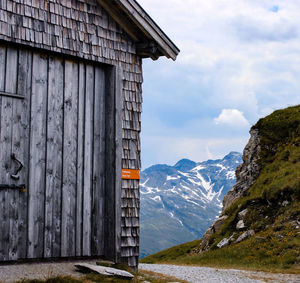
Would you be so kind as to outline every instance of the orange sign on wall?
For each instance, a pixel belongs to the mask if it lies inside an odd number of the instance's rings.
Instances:
[[[122,179],[133,180],[140,180],[140,172],[139,170],[131,169],[122,169]]]

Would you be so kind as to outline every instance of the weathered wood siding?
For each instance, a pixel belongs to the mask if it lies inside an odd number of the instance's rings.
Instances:
[[[99,256],[104,255],[104,243],[105,239],[104,228],[105,192],[104,188],[105,178],[104,170],[105,166],[105,82],[106,68],[98,64],[94,64],[76,60],[64,59],[59,56],[11,47],[1,44],[0,49],[0,60],[3,64],[0,70],[0,102],[1,108],[0,131],[0,157],[1,163],[0,184],[26,184],[26,192],[14,189],[0,190],[0,261],[28,258],[44,258],[69,257],[90,255]],[[10,177],[16,167],[11,158],[13,152],[24,165],[19,180],[14,180]],[[8,97],[10,95],[18,95],[24,98]]]
[[[120,71],[120,77],[121,82],[116,103],[120,103],[122,108],[122,162],[122,168],[140,169],[140,122],[142,107],[142,60],[136,54],[136,46],[132,40],[95,0],[51,0],[47,1],[39,0],[0,0],[0,40],[18,43],[34,47],[57,52],[117,66]],[[139,246],[139,181],[124,181],[120,179],[116,181],[116,186],[121,182],[122,190],[116,187],[116,195],[120,194],[120,202],[122,206],[122,217],[115,220],[121,225],[121,231],[116,237],[120,237],[120,252],[121,260],[132,266],[137,266]],[[90,135],[84,127],[84,120],[89,114],[83,111],[82,104],[78,102],[78,142],[77,155],[79,156],[88,144],[82,140],[82,136]],[[53,149],[53,154],[57,154],[58,158],[62,158],[62,150],[59,145],[61,142],[54,139],[52,148],[46,150],[48,155]],[[50,208],[57,214],[62,200],[55,194]],[[60,186],[61,178],[53,181],[51,176],[46,175],[47,186]],[[76,238],[76,252],[80,253],[80,242],[89,245],[83,233],[82,239]],[[80,195],[77,191],[77,207],[76,214],[81,213],[78,203],[83,199],[90,198],[85,194]],[[62,178],[58,164],[52,164],[54,173]],[[86,222],[81,223],[77,217],[76,226],[84,225],[84,232],[89,233]],[[77,171],[83,170],[83,165],[89,161],[84,160],[83,163],[77,162]],[[77,187],[88,180],[78,178]],[[53,102],[52,107],[57,108],[62,101]],[[51,236],[53,240],[59,236],[59,230]],[[55,126],[56,121],[52,121],[54,131],[60,129]],[[82,72],[79,71],[79,81],[83,81]],[[59,63],[55,62],[53,68],[60,68]],[[79,102],[84,98],[79,90]],[[0,210],[5,208],[5,204],[1,201]],[[83,214],[88,216],[89,212],[83,209]],[[55,120],[64,118],[56,115]],[[84,67],[80,63],[79,70]],[[49,220],[51,225],[56,225]],[[55,84],[61,83],[58,80]],[[51,241],[48,236],[47,241]]]

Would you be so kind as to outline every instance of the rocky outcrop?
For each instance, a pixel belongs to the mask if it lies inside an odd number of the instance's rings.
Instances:
[[[237,167],[236,172],[236,183],[233,187],[225,196],[223,202],[223,208],[221,216],[217,219],[215,223],[207,230],[203,237],[199,248],[199,252],[205,251],[209,249],[209,240],[212,235],[220,230],[222,226],[228,217],[226,214],[226,210],[239,198],[245,194],[258,177],[260,172],[259,157],[261,148],[260,147],[260,140],[259,133],[258,129],[253,128],[249,131],[251,136],[248,143],[245,148],[243,154],[243,163]],[[239,213],[239,220],[236,229],[238,230],[242,230],[246,228],[243,219],[247,212],[247,208]],[[222,247],[230,244],[229,239],[224,238],[218,245]],[[245,232],[248,235],[245,237],[249,237],[251,233],[249,234]]]
[[[208,250],[209,246],[209,239],[214,233],[218,232],[228,217],[229,216],[226,215],[219,217],[215,222],[205,233],[202,238],[201,245],[200,243],[199,251],[202,252]]]
[[[255,231],[253,230],[249,230],[245,232],[237,238],[236,243],[238,243],[248,238],[248,237],[252,237],[255,233]]]
[[[246,227],[244,221],[243,220],[239,220],[236,226],[236,229],[239,230],[244,229]]]
[[[222,248],[229,245],[232,241],[233,242],[235,234],[234,232],[234,234],[229,237],[230,238],[225,238],[218,243],[217,246],[218,248]]]
[[[257,129],[252,128],[250,131],[251,136],[249,141],[244,150],[243,155],[243,163],[237,167],[236,172],[236,183],[232,189],[225,196],[223,202],[223,207],[222,214],[225,214],[226,210],[233,204],[235,200],[244,195],[253,183],[254,183],[258,176],[260,171],[260,167],[258,162],[259,158],[259,154],[261,149],[259,143],[260,142],[259,133]]]

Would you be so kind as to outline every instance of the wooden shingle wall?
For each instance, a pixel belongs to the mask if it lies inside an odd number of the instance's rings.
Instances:
[[[95,0],[13,0],[0,0],[0,40],[17,43],[37,48],[74,56],[85,59],[109,64],[117,66],[122,70],[122,102],[123,106],[122,121],[122,139],[123,145],[122,168],[131,169],[140,169],[140,143],[142,91],[141,87],[142,81],[142,61],[136,54],[135,44],[120,27]],[[121,194],[122,215],[121,222],[121,260],[132,266],[136,266],[138,261],[139,249],[139,182],[134,180],[123,180]]]

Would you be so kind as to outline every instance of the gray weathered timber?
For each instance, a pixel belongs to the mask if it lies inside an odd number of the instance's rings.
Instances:
[[[84,128],[85,122],[84,124],[85,116],[84,118],[85,110],[85,77],[86,79],[85,70],[85,64],[81,62],[79,65],[79,79],[78,84],[79,82],[78,91],[78,116],[77,121],[78,119],[77,140],[77,187],[76,210],[76,256],[82,255],[82,242],[83,220],[83,192],[84,168]]]
[[[71,256],[75,256],[75,236],[76,228],[75,230],[76,218],[76,187],[77,165],[77,111],[78,103],[77,105],[78,93],[78,66],[77,62],[67,60],[65,61],[64,82],[64,113],[63,150],[63,175],[62,198],[62,225],[61,248],[61,255],[64,257]]]
[[[14,120],[13,127],[12,147],[12,151],[20,161],[24,164],[24,168],[18,174],[20,178],[16,183],[19,184],[27,184],[28,178],[29,148],[29,121],[30,111],[31,89],[32,52],[27,50],[19,50],[18,57],[18,67],[17,92],[22,94],[25,99],[21,100],[15,99],[13,103]],[[26,258],[27,253],[26,249],[27,241],[27,195],[26,191],[19,191],[19,197],[17,203],[18,218],[17,221],[17,246],[15,259],[22,258]],[[24,189],[28,191],[28,188]]]
[[[1,183],[6,184],[10,182],[10,178],[9,171],[11,167],[11,151],[12,129],[12,103],[12,99],[7,97],[2,97],[1,110],[1,158],[2,164],[1,168],[2,174]],[[4,196],[3,203],[3,211],[2,226],[3,232],[2,236],[3,246],[3,260],[9,260],[10,254],[10,249],[9,245],[11,236],[10,233],[11,231],[10,218],[12,211],[10,208],[10,205],[14,198],[14,193],[7,190],[3,192]],[[13,71],[9,65],[11,61],[15,59],[11,58],[15,50],[8,52],[6,48],[6,58],[5,63],[6,75],[4,78],[4,91],[10,88],[9,75],[11,75]]]
[[[12,48],[4,46],[0,49],[0,61],[5,62],[0,75],[0,85],[4,92],[17,93],[25,97],[22,100],[0,95],[1,113],[6,113],[1,118],[1,142],[0,153],[3,169],[0,173],[1,183],[14,184],[25,184],[26,192],[11,189],[0,191],[0,224],[3,231],[0,236],[2,241],[0,247],[0,260],[16,260],[22,258],[49,258],[83,256],[89,255],[98,256],[104,255],[104,242],[115,244],[108,236],[115,231],[105,231],[114,227],[105,227],[104,220],[116,209],[114,200],[105,197],[109,192],[114,193],[115,174],[106,174],[114,167],[115,157],[113,153],[110,165],[106,159],[106,142],[115,147],[114,120],[115,107],[114,92],[115,74],[107,66],[78,61],[71,58],[67,59],[21,48]],[[11,175],[18,166],[10,159],[13,152],[25,167],[20,171],[18,180],[12,180]],[[106,178],[113,178],[109,183],[113,186],[106,187]],[[112,118],[108,125],[106,122],[106,117]],[[5,75],[10,73],[10,81]]]
[[[117,188],[115,185],[116,181],[114,177],[116,172],[115,147],[115,143],[111,143],[108,141],[115,137],[115,105],[115,90],[116,68],[110,68],[109,71],[110,75],[106,78],[106,86],[107,92],[110,96],[110,100],[107,104],[106,127],[108,130],[106,134],[106,148],[105,157],[107,161],[108,170],[106,172],[106,198],[107,202],[113,203],[113,206],[106,206],[106,215],[109,215],[105,220],[105,224],[106,230],[108,234],[107,241],[105,243],[105,252],[106,256],[111,257],[115,260],[117,259],[116,248],[117,250],[115,243],[117,235],[116,224],[117,217],[116,212],[116,204],[117,206],[116,193]],[[115,241],[109,241],[108,239],[115,239]]]
[[[84,131],[85,129],[84,142],[84,172],[83,211],[83,256],[91,256],[91,222],[92,213],[91,208],[92,197],[91,193],[92,183],[92,170],[93,162],[92,164],[93,132],[93,115],[94,81],[94,67],[88,64],[86,67],[86,90],[85,103],[85,124]]]
[[[44,207],[45,195],[44,196],[45,178],[46,152],[46,128],[43,121],[47,121],[47,91],[48,69],[47,55],[34,52],[33,54],[32,77],[32,87],[30,129],[30,151],[29,174],[28,195],[29,193],[28,220],[28,258],[42,258],[44,254],[44,240],[45,211]]]
[[[146,27],[144,21],[149,22],[154,32],[162,39],[160,32],[142,12],[140,8],[133,4],[133,10],[142,15],[132,15],[128,18],[123,6],[114,5],[125,21],[115,22],[113,15],[96,0],[60,1],[54,0],[49,2],[1,0],[0,5],[0,49],[0,111],[15,113],[16,100],[20,100],[27,104],[28,121],[25,133],[28,137],[28,160],[21,173],[26,175],[27,192],[22,194],[18,192],[18,213],[12,210],[9,214],[9,204],[14,202],[12,190],[1,190],[0,195],[0,228],[4,231],[0,236],[0,261],[9,260],[9,249],[13,254],[13,248],[8,248],[7,243],[13,243],[18,238],[17,258],[38,257],[62,257],[62,199],[67,200],[74,192],[68,184],[75,184],[75,198],[69,200],[75,202],[75,210],[69,209],[66,213],[66,228],[72,222],[73,229],[64,232],[64,237],[69,237],[76,242],[71,244],[76,256],[91,255],[91,247],[103,243],[100,239],[93,238],[102,228],[92,230],[92,225],[95,221],[94,208],[100,211],[104,208],[104,252],[107,257],[135,265],[138,258],[139,228],[139,196],[138,181],[121,181],[121,168],[140,169],[140,140],[142,101],[142,63],[141,56],[145,56],[147,49],[153,42],[142,42],[155,39],[140,26]],[[21,58],[21,51],[37,54],[46,53],[47,70],[46,91],[38,94],[45,97],[45,113],[38,112],[37,101],[36,84],[42,85],[43,81],[29,83],[26,94],[19,85],[16,93],[5,92],[7,47],[18,49],[19,64],[26,64]],[[106,88],[105,117],[112,117],[110,124],[105,121],[105,152],[105,194],[103,207],[96,203],[98,180],[94,180],[94,173],[98,170],[93,150],[97,148],[94,132],[95,128],[95,94],[86,93],[88,89],[94,90],[96,83],[94,79],[87,86],[89,68],[93,70],[93,77],[98,67],[104,70]],[[78,66],[78,77],[76,133],[77,140],[75,153],[76,157],[76,180],[63,175],[64,169],[64,149],[69,147],[65,140],[64,109],[65,61],[71,61]],[[5,152],[6,143],[13,144],[12,137],[7,134],[6,124],[11,122],[14,128],[19,127],[6,117],[0,121],[0,156],[2,172],[9,175],[16,165]],[[10,213],[18,215],[20,233],[9,240]],[[43,122],[44,135],[36,135],[36,120],[46,116]],[[41,227],[42,235],[37,241],[33,236],[37,227]],[[126,32],[127,26],[126,21],[130,21],[132,38]],[[37,150],[41,145],[36,139],[44,140],[43,153]],[[34,201],[42,190],[44,194],[38,204]],[[35,77],[29,73],[38,67],[30,66],[28,78]],[[27,242],[24,251],[20,250],[22,240]],[[35,175],[42,186],[34,185]],[[51,71],[51,63],[57,66],[56,71]],[[0,172],[0,180],[6,182],[5,177]],[[136,44],[134,37],[138,38],[142,44]],[[21,236],[23,228],[26,232],[26,237]],[[41,212],[36,210],[39,205],[43,208]],[[20,212],[28,210],[30,216]],[[74,165],[73,161],[67,160],[68,164]],[[29,61],[36,63],[36,57]],[[13,101],[10,109],[8,101]],[[112,235],[111,240],[105,235]],[[107,124],[113,131],[109,132]],[[110,95],[114,91],[115,97]],[[88,123],[86,119],[92,118]],[[107,159],[109,153],[113,154]],[[9,182],[14,183],[9,177]],[[165,43],[169,44],[165,37]],[[28,202],[22,201],[28,198]]]
[[[93,174],[92,179],[93,183],[92,204],[92,238],[91,247],[92,255],[103,255],[104,251],[104,239],[103,234],[104,234],[105,192],[105,73],[103,69],[95,66],[95,74],[94,99],[93,106],[94,104],[93,131]]]
[[[151,57],[155,60],[163,54],[169,58],[176,60],[179,50],[174,44],[156,24],[136,1],[129,0],[113,0],[108,3],[107,1],[103,0],[98,0],[101,4],[112,16],[119,24],[121,24],[126,31],[131,37],[137,41],[141,41],[141,35],[138,31],[137,26],[145,33],[153,39],[153,42],[156,42],[157,50],[150,52],[146,52],[145,57]],[[115,5],[122,8],[125,15],[115,8]],[[134,25],[128,20],[131,19],[136,25]],[[140,52],[142,57],[144,54],[144,52]]]
[[[106,105],[107,109],[106,122],[106,128],[109,129],[106,134],[106,152],[105,154],[109,170],[106,171],[106,201],[115,204],[112,206],[106,206],[106,215],[110,215],[106,219],[105,223],[108,236],[105,243],[105,255],[110,258],[118,262],[121,260],[121,179],[117,177],[121,175],[122,155],[122,127],[121,114],[123,102],[122,96],[120,95],[123,82],[122,77],[122,68],[119,66],[114,68],[109,68],[108,72],[109,74],[106,79],[106,92],[110,97],[109,101]],[[114,138],[115,143],[108,142]],[[114,241],[108,240],[110,239],[114,239]]]
[[[6,45],[0,44],[0,91],[4,92],[5,88],[5,77],[6,71],[5,73],[6,61]]]
[[[2,190],[4,191],[0,191],[0,229],[3,233],[0,233],[0,260],[2,261],[6,259],[5,256],[5,242],[4,244],[5,236],[6,234],[5,229],[7,229],[5,221],[6,212],[5,209],[6,209],[5,204],[6,204],[5,199],[6,190]],[[0,45],[0,90],[3,91],[5,90],[5,78],[6,56],[6,46]],[[2,119],[1,118],[0,127],[0,139],[1,145],[4,140],[4,136],[3,125]],[[3,150],[2,145],[0,148],[0,160],[5,160],[4,159],[5,155],[5,153]],[[0,178],[0,182],[2,183],[6,181],[6,176],[2,174],[1,174]],[[0,115],[2,115],[2,103],[3,97],[0,97]],[[2,161],[0,165],[1,172],[5,172],[5,167]]]
[[[111,89],[111,93],[114,97],[114,105],[115,109],[114,113],[115,119],[115,153],[114,158],[115,170],[115,174],[114,178],[115,182],[114,186],[115,188],[115,241],[115,258],[116,262],[120,261],[122,256],[121,251],[121,194],[122,188],[121,179],[117,176],[121,176],[122,164],[122,112],[123,98],[121,94],[122,92],[123,79],[122,78],[123,71],[121,66],[117,66],[115,69],[115,76],[111,75],[110,77],[114,77],[115,78],[110,87]]]
[[[9,192],[9,231],[10,231],[8,247],[9,248],[8,255],[9,260],[17,260],[18,233],[11,233],[11,231],[18,231],[18,207],[19,191],[15,190],[16,191]],[[20,142],[21,144],[20,135],[21,134],[19,127],[20,122],[19,122],[22,109],[18,107],[21,102],[11,98],[6,98],[10,100],[12,108],[10,119],[11,119],[11,148],[9,152],[11,154],[15,153],[17,157],[19,157],[20,151]],[[14,48],[7,50],[7,57],[6,80],[6,84],[5,91],[9,93],[17,93],[17,87],[18,65],[18,50]],[[17,180],[12,182],[17,184]],[[14,167],[12,163],[11,165],[12,169]]]
[[[46,177],[46,187],[45,216],[46,214],[45,223],[44,254],[45,257],[51,258],[52,257],[60,257],[61,235],[61,199],[62,173],[63,159],[62,154],[63,146],[62,142],[63,112],[63,97],[64,75],[64,64],[63,59],[53,56],[49,56],[48,69],[49,67],[48,88],[48,108],[47,131],[47,154]]]

